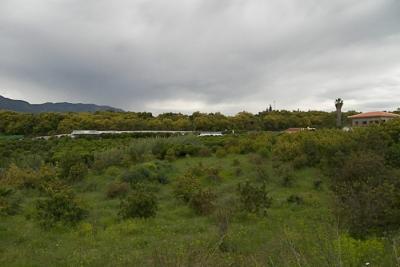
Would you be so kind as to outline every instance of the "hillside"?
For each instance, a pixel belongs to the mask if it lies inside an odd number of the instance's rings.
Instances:
[[[31,104],[25,101],[19,100],[10,99],[2,96],[0,96],[0,109],[2,109],[19,112],[28,112],[32,113],[49,112],[90,112],[110,110],[113,111],[123,111],[123,110],[108,106],[102,106],[93,104],[71,103],[66,102],[56,103],[51,103],[49,102],[41,104]]]

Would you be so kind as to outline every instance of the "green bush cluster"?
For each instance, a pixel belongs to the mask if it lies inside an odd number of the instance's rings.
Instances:
[[[208,215],[212,213],[215,209],[216,205],[215,201],[217,197],[215,193],[209,189],[200,189],[192,195],[190,201],[190,207],[194,210],[196,214],[201,215]]]
[[[74,226],[88,215],[88,211],[84,207],[80,200],[78,200],[73,192],[69,187],[58,184],[53,184],[48,187],[46,191],[46,197],[42,199],[36,200],[36,212],[35,216],[41,226],[45,228],[52,227],[58,223],[62,223],[64,225],[70,225]]]
[[[399,227],[400,221],[400,203],[399,199],[400,191],[399,187],[400,176],[397,170],[399,166],[398,161],[400,142],[400,120],[394,120],[382,125],[369,127],[357,128],[349,132],[345,132],[338,130],[322,130],[314,132],[307,132],[291,135],[282,135],[277,139],[272,151],[272,156],[278,163],[277,174],[282,177],[282,184],[289,187],[293,182],[292,171],[282,170],[287,165],[282,163],[292,164],[295,168],[312,167],[319,167],[330,179],[330,186],[335,194],[337,216],[339,216],[343,228],[347,228],[353,236],[362,237],[373,235],[382,235]],[[314,188],[319,189],[321,185],[321,181],[314,181]]]
[[[124,219],[133,218],[149,218],[155,216],[158,208],[158,202],[156,197],[151,191],[146,189],[146,187],[139,186],[134,189],[129,195],[126,199],[122,199],[120,205],[119,215]]]
[[[122,197],[126,196],[129,191],[130,187],[128,183],[124,182],[113,182],[108,185],[106,194],[108,198],[111,198]]]
[[[140,164],[135,165],[128,170],[123,173],[121,177],[122,181],[129,183],[132,185],[140,183],[151,182],[157,182],[161,184],[166,184],[169,182],[168,178],[166,174],[170,168],[170,165],[164,162],[160,161],[151,161],[153,162],[148,162]]]
[[[185,203],[189,203],[192,197],[201,187],[199,178],[189,174],[185,174],[177,178],[173,186],[173,192],[175,197],[180,200],[184,201]]]
[[[266,214],[267,210],[271,206],[272,202],[272,198],[271,198],[266,190],[266,186],[265,183],[259,186],[252,184],[249,180],[244,183],[239,183],[237,190],[242,208],[248,212],[258,214],[262,213],[264,215]]]
[[[20,209],[20,203],[21,199],[20,198],[16,196],[16,193],[14,189],[4,187],[0,187],[0,215],[15,215]]]

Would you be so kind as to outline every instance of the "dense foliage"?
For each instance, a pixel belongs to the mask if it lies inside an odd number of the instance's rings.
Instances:
[[[399,260],[396,254],[400,246],[400,120],[358,129],[347,132],[335,129],[323,129],[292,134],[256,132],[229,134],[219,137],[201,137],[192,136],[135,138],[128,136],[93,138],[65,138],[45,140],[25,139],[0,139],[0,265],[11,266],[42,265],[89,266],[191,266],[194,260],[198,266],[262,266],[268,261],[273,266],[362,266],[368,262],[373,266],[396,266]],[[169,118],[165,114],[155,118],[143,113],[141,119]],[[89,115],[99,117],[103,113]]]
[[[266,185],[263,183],[260,187],[253,185],[248,181],[243,184],[239,183],[238,188],[238,192],[240,197],[240,201],[243,209],[249,212],[253,213],[266,215],[267,209],[271,206],[272,198],[268,196],[268,192],[266,190]]]
[[[372,234],[384,234],[397,228],[400,222],[400,175],[399,170],[400,166],[397,161],[397,149],[400,143],[400,121],[393,121],[380,126],[355,129],[351,132],[343,132],[336,130],[325,130],[312,133],[302,133],[294,135],[285,135],[278,139],[274,147],[273,153],[277,160],[292,163],[296,168],[311,167],[318,167],[326,173],[331,179],[331,187],[336,196],[337,212],[341,219],[342,224],[354,235],[360,237]]]
[[[127,219],[128,218],[144,218],[155,217],[158,205],[156,196],[150,191],[143,187],[139,187],[134,189],[131,194],[125,199],[121,200],[119,215],[123,218]]]
[[[36,205],[36,217],[42,227],[46,227],[45,228],[53,226],[58,223],[65,225],[76,225],[80,221],[87,216],[88,211],[83,208],[82,205],[78,199],[76,199],[75,193],[69,188],[66,186],[59,185],[55,186],[52,186],[46,190],[46,198],[37,200]]]
[[[266,111],[255,114],[245,112],[241,112],[233,116],[227,116],[220,113],[204,113],[196,112],[190,115],[186,115],[178,113],[165,113],[154,117],[151,113],[139,112],[112,112],[102,111],[91,113],[41,113],[37,114],[25,113],[19,113],[7,111],[0,111],[0,133],[11,135],[50,135],[58,133],[70,133],[74,130],[84,129],[103,130],[193,130],[197,131],[218,130],[222,131],[227,130],[244,130],[248,131],[259,130],[277,131],[286,129],[290,127],[312,127],[323,128],[327,127],[331,128],[335,128],[335,113],[312,111],[305,112],[301,111],[283,111]],[[354,112],[344,113],[344,121],[350,115],[354,114]]]

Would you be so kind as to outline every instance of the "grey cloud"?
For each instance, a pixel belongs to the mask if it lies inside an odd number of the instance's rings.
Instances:
[[[330,1],[326,0],[284,1],[243,0],[131,1],[124,0],[56,1],[43,0],[33,6],[30,0],[5,0],[0,3],[0,94],[12,97],[17,90],[28,100],[43,101],[82,101],[110,105],[132,110],[146,110],[158,112],[179,110],[189,112],[196,109],[233,113],[246,109],[254,112],[263,109],[276,99],[280,108],[297,109],[331,109],[332,99],[339,96],[345,98],[349,109],[394,108],[400,105],[400,37],[400,2],[396,0],[342,0]],[[12,86],[5,89],[1,83]],[[392,97],[399,97],[397,103]]]

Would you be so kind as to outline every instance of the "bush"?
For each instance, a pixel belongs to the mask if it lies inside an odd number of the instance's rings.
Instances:
[[[182,200],[187,203],[189,202],[192,197],[200,188],[200,182],[198,178],[191,175],[186,174],[177,178],[175,183],[174,186],[173,191],[176,198]]]
[[[300,205],[304,203],[304,199],[300,196],[294,194],[290,195],[287,199],[287,202],[290,203]]]
[[[236,176],[240,176],[244,173],[243,172],[242,168],[238,167],[236,168],[235,169],[235,174]]]
[[[198,155],[201,157],[207,157],[211,156],[212,152],[208,147],[203,147],[199,149]]]
[[[172,161],[176,160],[176,153],[174,149],[172,148],[171,148],[167,150],[165,157],[165,159],[171,162]]]
[[[215,207],[216,194],[214,193],[210,190],[204,190],[200,189],[195,193],[192,196],[190,200],[190,207],[194,210],[196,214],[201,215],[206,215],[210,214],[214,211]]]
[[[197,177],[201,177],[205,175],[207,170],[200,161],[199,164],[191,167],[188,169],[187,169],[186,173],[187,175],[191,175]]]
[[[306,155],[304,154],[300,155],[299,155],[293,159],[292,164],[295,169],[300,169],[305,167],[309,165],[308,159]]]
[[[257,178],[257,179],[263,182],[265,182],[269,179],[269,175],[267,171],[259,166],[256,168]]]
[[[150,182],[157,182],[163,184],[168,184],[168,179],[165,173],[167,172],[170,167],[170,165],[160,161],[156,161],[154,162],[149,162],[140,164],[133,167],[129,170],[123,173],[121,179],[125,182],[129,183],[132,185],[139,183]]]
[[[88,173],[88,168],[85,163],[80,162],[70,167],[69,171],[68,180],[71,182],[77,182],[83,180],[84,178]]]
[[[386,159],[389,164],[394,167],[400,167],[400,144],[397,144],[390,146],[386,154]]]
[[[251,163],[257,165],[261,165],[263,162],[263,157],[258,154],[253,153],[248,156],[250,164]]]
[[[50,186],[47,190],[48,195],[45,199],[37,200],[36,205],[36,217],[42,227],[46,228],[51,227],[58,223],[69,225],[75,225],[87,216],[88,212],[83,208],[81,203],[76,199],[74,194],[70,188],[64,187],[58,187]]]
[[[11,164],[9,168],[6,171],[2,183],[7,185],[11,187],[22,188],[37,188],[40,182],[40,178],[38,173],[31,169],[23,169],[14,164]]]
[[[336,204],[338,214],[344,226],[348,228],[351,235],[362,238],[370,234],[381,235],[391,231],[397,230],[400,223],[400,191],[399,174],[386,167],[384,158],[373,152],[363,151],[350,154],[340,170],[332,178],[332,188],[336,195]]]
[[[282,177],[281,183],[283,187],[289,187],[293,186],[293,177],[291,176],[286,176]]]
[[[282,164],[282,163],[278,165],[277,165],[275,169],[276,174],[281,178],[281,182],[282,186],[287,187],[289,187],[293,185],[294,181],[294,171],[292,166],[287,164]]]
[[[264,158],[266,158],[266,159],[270,157],[271,152],[269,148],[265,147],[260,148],[258,151],[257,151],[259,155],[260,155]]]
[[[238,191],[240,201],[243,207],[247,212],[259,214],[261,211],[265,215],[267,209],[271,206],[272,202],[272,198],[268,196],[268,191],[267,193],[265,183],[260,186],[252,185],[248,180],[243,184],[239,182],[237,193]]]
[[[131,218],[147,218],[155,216],[158,208],[157,200],[155,195],[144,188],[139,188],[137,187],[125,200],[121,200],[120,207],[119,215],[124,219]]]
[[[103,151],[94,153],[94,158],[93,169],[97,171],[100,171],[105,169],[111,166],[119,166],[123,165],[127,162],[129,161],[129,156],[125,150],[115,148],[107,150]]]
[[[207,169],[207,177],[209,181],[214,182],[221,182],[222,178],[220,175],[220,169],[218,168],[214,168],[212,167]]]
[[[128,193],[129,189],[129,184],[125,182],[116,182],[109,184],[109,186],[107,188],[107,192],[106,194],[108,198],[113,198],[125,196]]]
[[[313,185],[314,189],[319,190],[322,188],[322,182],[323,184],[322,180],[318,179],[319,180],[315,180],[313,183]]]
[[[218,148],[216,151],[216,157],[221,158],[225,157],[227,154],[226,150],[223,148]]]
[[[9,188],[0,187],[0,215],[16,215],[20,208],[20,199],[15,196],[15,192],[13,189]]]
[[[87,164],[89,160],[90,155],[89,157],[86,152],[82,154],[80,152],[76,151],[69,151],[59,154],[55,155],[54,161],[55,160],[58,164],[58,169],[60,173],[60,177],[64,178],[68,178],[70,174],[70,171],[73,166],[80,166],[80,167],[84,166],[79,164]]]

